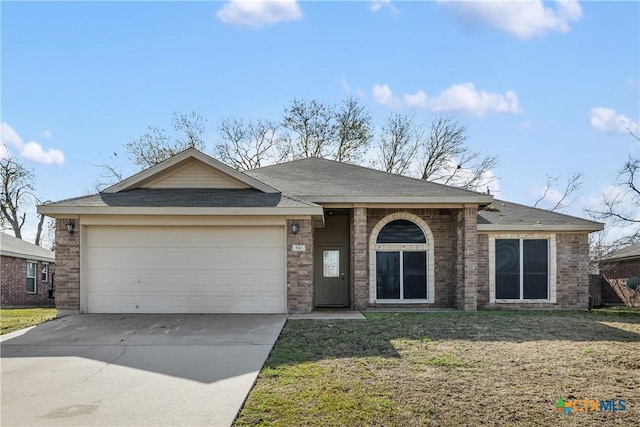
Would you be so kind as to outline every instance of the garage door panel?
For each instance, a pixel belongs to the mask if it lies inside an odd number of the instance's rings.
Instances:
[[[286,311],[285,258],[284,227],[237,227],[233,228],[199,227],[109,227],[91,226],[86,228],[86,266],[84,290],[87,294],[87,308],[89,312],[138,313],[281,313]]]

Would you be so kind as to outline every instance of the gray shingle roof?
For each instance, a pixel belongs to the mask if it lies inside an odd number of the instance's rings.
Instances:
[[[250,189],[197,189],[193,188],[179,189],[159,189],[141,188],[114,193],[102,193],[59,201],[47,204],[46,206],[84,207],[203,207],[207,208],[248,207],[262,208],[273,207],[299,207],[318,206],[312,203],[276,193],[264,193],[258,190]]]
[[[614,251],[606,255],[599,259],[599,261],[610,261],[626,259],[632,259],[636,258],[640,259],[640,243],[636,243]]]
[[[17,258],[30,259],[38,261],[55,262],[55,254],[54,252],[4,233],[0,233],[0,255]]]
[[[364,196],[387,197],[401,196],[450,197],[468,197],[487,196],[488,200],[492,198],[484,194],[381,171],[368,168],[315,157],[311,157],[285,163],[258,168],[245,173],[285,193],[315,200],[314,196]]]
[[[549,226],[582,226],[586,228],[593,227],[594,230],[600,229],[603,224],[576,217],[505,201],[494,199],[493,203],[478,212],[478,225],[517,226],[529,226],[533,229],[538,226],[542,225]]]

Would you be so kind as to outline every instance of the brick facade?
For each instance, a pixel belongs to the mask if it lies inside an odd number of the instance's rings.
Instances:
[[[557,300],[559,307],[567,309],[585,309],[588,303],[589,287],[589,247],[587,234],[557,234]]]
[[[589,276],[588,233],[559,233],[555,235],[556,247],[556,303],[540,303],[490,303],[490,293],[489,234],[479,234],[477,239],[478,251],[478,307],[488,309],[569,309],[582,310],[587,308],[589,289]]]
[[[458,265],[455,261],[458,255],[457,230],[458,210],[454,209],[367,209],[367,242],[369,241],[372,231],[376,224],[386,217],[397,212],[406,212],[422,219],[429,227],[433,235],[433,242],[428,243],[433,245],[434,257],[435,301],[430,304],[419,304],[425,306],[441,308],[453,308],[456,296],[459,274],[457,270]],[[402,304],[398,307],[410,307],[406,304]],[[366,250],[367,259],[370,251]],[[391,307],[387,303],[383,307]]]
[[[351,212],[350,248],[351,260],[351,300],[354,309],[363,309],[370,306],[370,280],[369,273],[370,251],[369,244],[373,228],[382,220],[392,214],[402,212],[417,216],[428,225],[432,235],[434,274],[434,303],[416,305],[438,308],[456,308],[473,311],[478,308],[549,308],[582,309],[586,307],[588,296],[588,233],[568,233],[556,235],[557,259],[556,276],[557,280],[556,303],[515,303],[503,304],[490,303],[490,290],[489,239],[488,234],[477,234],[477,212],[475,208],[454,209],[391,209],[356,207]],[[314,309],[314,229],[312,220],[290,219],[286,223],[287,265],[287,310],[291,313],[308,313]],[[80,228],[76,220],[58,219],[56,226],[56,306],[60,311],[80,312]],[[68,234],[66,225],[69,221],[75,221],[76,225],[74,234]],[[293,222],[298,224],[298,233],[294,236],[290,230]],[[293,245],[305,245],[305,251],[293,251]],[[39,292],[43,291],[45,287],[38,285]],[[411,307],[399,303],[398,307]],[[3,292],[2,305],[6,304]],[[394,307],[385,303],[384,307]],[[3,273],[3,291],[5,277]]]
[[[52,274],[55,273],[55,264],[33,260],[37,263],[36,272],[36,293],[26,293],[27,259],[3,256],[0,259],[1,270],[0,273],[0,295],[2,307],[53,307],[55,303],[54,299],[49,298],[49,290],[51,287]],[[42,280],[42,268],[43,264],[47,264],[49,269],[46,282]]]
[[[464,302],[463,307],[465,311],[473,311],[477,310],[477,207],[465,207],[464,210]]]
[[[311,312],[314,306],[313,267],[313,224],[311,220],[287,220],[286,230],[287,235],[287,304],[289,313],[307,313]],[[295,236],[290,232],[292,223],[298,224],[298,232]],[[305,251],[293,251],[293,245],[305,245]]]
[[[599,269],[607,278],[614,279],[627,279],[634,276],[640,276],[640,257],[639,259],[619,260],[605,261],[601,261],[599,265]]]
[[[80,311],[80,238],[81,228],[74,219],[58,218],[56,221],[56,255],[56,306],[59,311],[59,315],[65,313],[76,313]],[[67,224],[72,220],[75,225],[75,231],[71,235],[67,230]]]
[[[357,207],[353,209],[351,217],[351,256],[353,293],[352,295],[353,307],[360,310],[366,308],[369,304],[368,258],[368,226],[367,209],[363,207]]]

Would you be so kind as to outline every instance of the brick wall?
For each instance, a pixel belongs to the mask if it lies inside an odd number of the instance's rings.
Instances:
[[[48,263],[49,269],[47,281],[43,283],[41,274],[43,262],[37,262],[36,275],[36,293],[26,293],[26,279],[27,259],[2,256],[0,260],[1,269],[0,274],[0,298],[2,307],[53,307],[56,302],[48,297],[48,291],[51,286],[51,276],[55,271],[55,263]]]
[[[640,276],[640,258],[635,260],[629,260],[605,262],[600,262],[599,269],[607,278],[614,279],[626,279],[635,276]]]
[[[367,209],[367,237],[365,241],[369,242],[371,233],[376,224],[385,217],[396,212],[408,212],[421,218],[427,223],[433,235],[434,242],[428,242],[434,245],[435,300],[433,304],[429,304],[430,307],[436,307],[449,308],[454,306],[458,280],[457,263],[457,228],[458,210],[452,209]],[[366,255],[368,261],[368,242],[367,244]],[[387,303],[383,307],[391,307]],[[367,299],[368,297],[368,283],[367,285]],[[400,307],[409,307],[404,304]]]
[[[558,234],[556,238],[557,242],[557,301],[561,308],[570,309],[586,309],[588,301],[589,287],[589,255],[588,234]]]
[[[556,303],[490,303],[489,292],[490,283],[489,248],[489,236],[485,234],[478,234],[478,307],[489,309],[570,309],[582,310],[587,308],[589,290],[589,266],[588,235],[584,233],[570,233],[568,234],[556,234]]]
[[[363,309],[368,306],[369,302],[368,260],[368,237],[369,233],[368,228],[367,213],[367,209],[363,207],[357,207],[352,210],[351,225],[351,253],[353,293],[353,305],[355,309]]]
[[[308,313],[312,311],[314,305],[313,278],[313,224],[311,220],[287,220],[287,294],[288,312],[293,313]],[[290,231],[292,222],[298,223],[299,229],[297,235],[293,235]],[[291,250],[293,245],[305,245],[305,250],[300,252]]]
[[[465,311],[473,311],[477,310],[477,207],[465,207],[464,212],[464,303],[463,307]]]
[[[478,307],[480,308],[488,305],[490,300],[489,281],[489,236],[486,234],[478,234],[477,236],[478,244],[477,242],[478,256],[477,278],[478,294]]]
[[[80,308],[80,230],[77,220],[61,219],[56,219],[56,296],[55,300],[56,306],[60,311],[75,312],[79,312]],[[74,234],[70,234],[67,230],[67,223],[74,220],[75,226],[75,230]]]

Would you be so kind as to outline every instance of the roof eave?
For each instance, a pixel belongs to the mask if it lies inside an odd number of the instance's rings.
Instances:
[[[3,256],[16,258],[28,260],[41,261],[55,263],[55,256],[51,257],[47,257],[39,255],[26,254],[22,253],[5,250],[1,250],[0,255]]]
[[[365,203],[388,204],[405,204],[409,203],[424,204],[471,204],[486,205],[492,202],[494,196],[481,194],[468,196],[438,196],[418,195],[414,196],[410,195],[386,195],[382,196],[370,195],[300,195],[296,194],[295,197],[319,204],[336,203]]]
[[[524,224],[520,225],[494,224],[478,224],[477,228],[479,232],[519,232],[534,231],[557,232],[594,232],[604,230],[604,224],[598,223],[593,223],[591,224]]]
[[[68,215],[95,215],[99,214],[116,215],[209,215],[217,216],[224,215],[240,215],[253,216],[276,215],[323,215],[323,210],[321,206],[287,207],[131,207],[109,206],[64,206],[38,205],[38,213],[53,217],[62,217]]]

